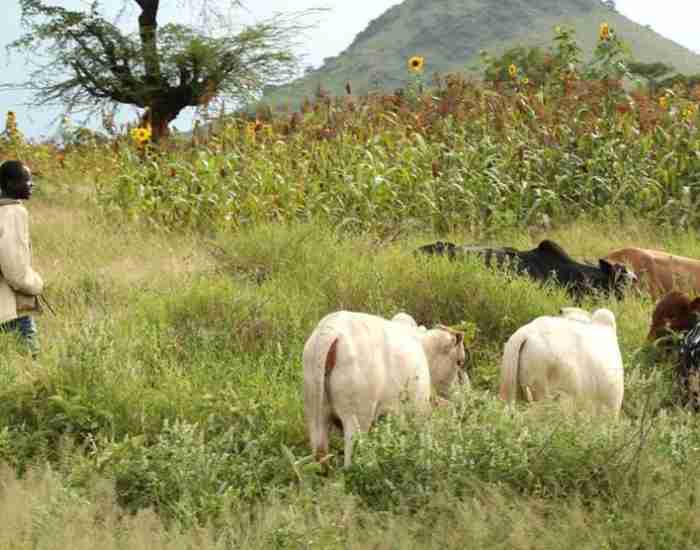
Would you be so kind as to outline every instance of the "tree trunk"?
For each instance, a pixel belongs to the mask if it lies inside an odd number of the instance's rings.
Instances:
[[[152,133],[151,136],[153,142],[158,143],[161,139],[166,138],[170,135],[169,125],[186,106],[170,101],[167,97],[156,99],[145,115],[145,120],[150,124]]]
[[[158,143],[161,139],[166,138],[170,135],[169,124],[171,121],[175,119],[178,113],[172,113],[164,112],[161,108],[157,108],[152,111],[151,121],[152,135],[152,139],[154,143]]]
[[[139,17],[139,31],[146,75],[144,80],[146,85],[145,94],[149,108],[147,116],[152,129],[152,140],[156,143],[169,135],[169,124],[177,115],[181,109],[174,109],[168,102],[167,98],[163,96],[160,60],[157,45],[157,31],[158,27],[157,16],[160,0],[134,0],[141,8],[142,12]]]
[[[146,75],[145,80],[147,87],[146,94],[151,97],[156,93],[161,83],[162,77],[160,67],[160,61],[157,46],[157,14],[159,7],[159,0],[135,0],[141,8],[142,12],[138,19],[139,23],[139,31]]]

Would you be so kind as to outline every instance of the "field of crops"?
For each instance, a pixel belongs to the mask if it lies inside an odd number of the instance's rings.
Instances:
[[[436,238],[529,247],[545,236],[561,243],[574,257],[594,260],[619,247],[633,244],[700,258],[698,191],[700,184],[699,91],[679,88],[650,97],[645,91],[626,92],[616,80],[587,79],[572,72],[536,88],[517,75],[497,87],[445,76],[436,88],[411,88],[400,96],[317,98],[296,114],[228,120],[209,133],[160,145],[130,143],[128,135],[101,142],[82,131],[68,148],[25,142],[17,131],[5,132],[2,158],[20,157],[34,168],[38,190],[29,205],[35,265],[47,282],[46,296],[56,312],[39,318],[43,354],[33,362],[9,335],[0,338],[0,548],[374,548],[690,548],[700,545],[697,463],[700,458],[700,426],[695,416],[679,408],[669,360],[644,341],[653,304],[648,296],[633,292],[624,301],[591,298],[582,305],[590,309],[602,303],[616,314],[625,368],[625,400],[619,421],[562,412],[556,402],[506,409],[496,396],[502,343],[523,323],[571,303],[563,291],[490,271],[476,263],[414,257],[413,249]],[[390,316],[404,309],[426,324],[472,322],[478,329],[469,346],[471,390],[459,390],[419,428],[412,417],[388,418],[357,442],[353,467],[342,470],[342,440],[334,436],[327,470],[312,461],[303,422],[301,349],[320,317],[339,308]]]

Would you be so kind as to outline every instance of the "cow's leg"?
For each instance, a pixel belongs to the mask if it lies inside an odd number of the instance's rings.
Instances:
[[[658,263],[652,258],[644,257],[640,262],[640,270],[647,278],[649,290],[652,297],[656,300],[660,299],[664,294],[670,291],[675,287],[674,283],[673,274],[670,267]]]
[[[329,431],[330,425],[328,417],[324,417],[321,421],[314,419],[311,423],[310,430],[312,451],[316,460],[320,462],[328,455],[329,449]]]
[[[375,416],[377,404],[375,403],[370,409],[361,413],[346,416],[342,418],[345,449],[344,467],[351,466],[352,461],[353,439],[354,435],[359,432],[368,432],[373,422]]]
[[[352,417],[347,417],[342,420],[343,424],[344,444],[344,465],[346,468],[350,466],[352,462],[352,455],[353,435],[360,429],[357,417],[353,415]]]
[[[546,380],[534,380],[531,384],[524,387],[524,394],[527,400],[531,402],[541,401],[551,397]]]

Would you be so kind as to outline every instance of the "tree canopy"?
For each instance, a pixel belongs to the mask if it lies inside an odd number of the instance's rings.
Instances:
[[[81,10],[67,9],[42,0],[20,0],[23,24],[28,31],[8,47],[33,55],[34,65],[25,82],[4,85],[33,91],[33,105],[59,104],[71,111],[99,111],[117,104],[133,105],[147,110],[155,140],[168,134],[168,125],[185,107],[205,105],[215,97],[241,102],[255,98],[265,85],[282,83],[297,73],[299,60],[293,51],[294,40],[305,27],[300,20],[311,12],[298,13],[285,17],[280,16],[244,27],[234,34],[217,33],[212,27],[206,31],[187,25],[170,23],[160,27],[158,23],[160,0],[132,0],[140,9],[137,33],[126,33],[101,13],[98,1]],[[190,3],[198,3],[204,14],[216,4],[210,0],[184,0]],[[240,6],[239,2],[231,0],[228,9]]]

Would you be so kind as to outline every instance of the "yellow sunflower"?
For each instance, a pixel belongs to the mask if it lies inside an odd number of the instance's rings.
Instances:
[[[139,127],[131,130],[131,137],[138,145],[142,145],[149,141],[151,137],[151,131],[149,127]]]
[[[661,96],[659,99],[659,104],[661,108],[665,110],[666,109],[668,108],[668,100],[667,96]]]
[[[517,66],[515,64],[511,64],[508,69],[508,72],[511,78],[515,78],[517,74],[518,70]]]
[[[420,72],[423,70],[424,62],[425,62],[424,57],[420,56],[412,56],[408,61],[408,67],[410,71],[416,72]]]
[[[601,41],[605,41],[609,39],[610,37],[610,29],[609,24],[604,22],[600,25],[599,32],[599,38]]]

